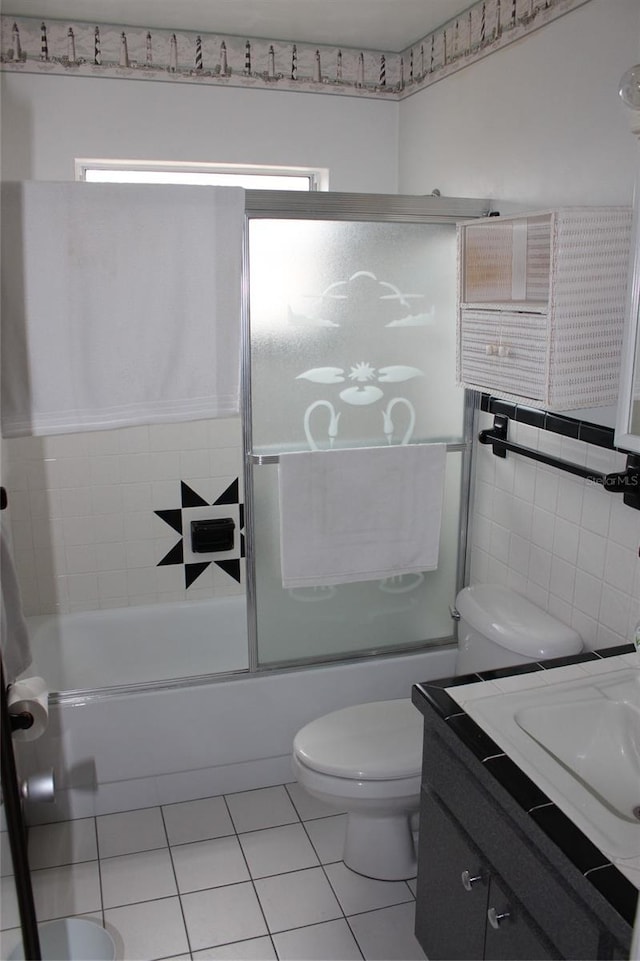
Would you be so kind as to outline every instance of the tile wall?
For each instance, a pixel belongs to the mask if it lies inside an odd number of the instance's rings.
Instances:
[[[609,493],[600,485],[542,465],[517,454],[508,453],[505,459],[494,456],[490,446],[476,444],[476,479],[471,521],[471,549],[470,582],[507,584],[579,631],[588,649],[619,644],[631,640],[634,627],[640,619],[640,512],[623,504],[622,495]],[[606,473],[625,469],[625,454],[523,423],[509,422],[509,440]],[[493,414],[481,412],[479,430],[493,427]]]
[[[239,418],[168,424],[38,438],[17,438],[3,441],[3,482],[8,492],[13,550],[26,615],[77,611],[207,597],[244,592],[244,560],[240,562],[240,582],[214,563],[209,564],[186,589],[183,563],[158,564],[179,541],[181,535],[155,512],[181,509],[184,483],[205,504],[211,505],[239,479],[238,500],[242,501],[242,444]],[[198,517],[210,514],[203,506],[195,507]],[[220,510],[212,509],[211,516],[219,516]]]

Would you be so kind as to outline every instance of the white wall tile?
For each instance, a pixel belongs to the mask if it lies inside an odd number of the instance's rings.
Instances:
[[[579,524],[581,520],[584,491],[584,483],[575,481],[568,476],[563,475],[559,480],[557,506],[556,508],[558,516],[573,523]]]
[[[507,565],[509,558],[509,553],[510,533],[508,529],[494,522],[491,526],[490,545],[490,551],[494,558]]]
[[[553,554],[551,564],[551,573],[549,589],[551,594],[569,604],[573,601],[576,573],[575,566],[565,561],[556,555]]]
[[[574,604],[581,612],[590,617],[597,620],[599,612],[602,589],[602,583],[600,579],[590,574],[578,569],[575,576],[575,586],[573,600]]]
[[[603,536],[607,535],[609,527],[611,500],[612,495],[608,493],[599,485],[587,481],[584,491],[581,521],[582,526],[588,530]]]
[[[479,453],[475,503],[471,513],[472,543],[470,581],[498,581],[512,587],[579,631],[589,648],[628,641],[640,616],[640,512],[626,507],[619,496],[609,494],[600,486],[514,455],[508,457],[514,466],[512,494],[501,489],[510,486],[503,479],[498,487],[498,472],[503,469],[499,463],[494,466],[496,482],[490,485],[491,470],[485,459],[492,454],[485,447]],[[577,440],[554,435],[523,425],[512,425],[512,437],[525,446],[555,453],[568,460],[606,473],[624,468],[624,455],[591,446]],[[505,541],[508,534],[509,548],[505,567]]]
[[[532,543],[548,551],[552,551],[554,537],[555,523],[555,515],[550,512],[536,506],[533,511],[531,534]]]
[[[602,592],[599,615],[599,621],[601,625],[622,636],[626,634],[630,602],[629,595],[624,593],[609,585],[604,584]]]
[[[525,576],[529,573],[529,561],[531,545],[530,541],[516,534],[512,534],[510,541],[509,564],[515,571]]]
[[[534,503],[537,506],[548,511],[555,512],[557,501],[559,481],[557,475],[549,470],[538,468],[536,474],[535,482]]]
[[[604,571],[606,543],[605,539],[601,536],[581,528],[580,532],[578,548],[577,563],[578,568],[591,574],[596,577],[602,578]]]
[[[548,591],[550,583],[552,555],[549,551],[543,549],[532,543],[530,550],[529,569],[529,578],[537,585]]]

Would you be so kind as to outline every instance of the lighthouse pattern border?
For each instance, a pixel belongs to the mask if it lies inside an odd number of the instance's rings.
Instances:
[[[518,40],[590,0],[478,0],[469,9],[399,53],[337,47],[201,33],[5,16],[0,17],[0,69],[9,71],[136,79],[287,90],[379,98],[402,99]]]

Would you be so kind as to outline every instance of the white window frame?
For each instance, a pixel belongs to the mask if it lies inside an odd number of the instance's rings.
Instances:
[[[309,191],[327,191],[329,187],[329,172],[327,168],[313,168],[294,166],[274,166],[255,164],[230,164],[198,162],[175,162],[94,158],[75,158],[75,179],[79,181],[87,181],[87,171],[98,170],[114,170],[144,172],[165,172],[175,173],[220,174],[229,176],[229,185],[237,185],[237,178],[242,176],[291,177],[307,180]],[[281,185],[273,189],[282,189]]]

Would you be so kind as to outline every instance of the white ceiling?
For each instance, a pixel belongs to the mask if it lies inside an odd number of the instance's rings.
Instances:
[[[255,38],[274,39],[399,52],[469,7],[473,0],[2,0],[2,14],[7,15],[103,23],[161,29],[178,29]]]

